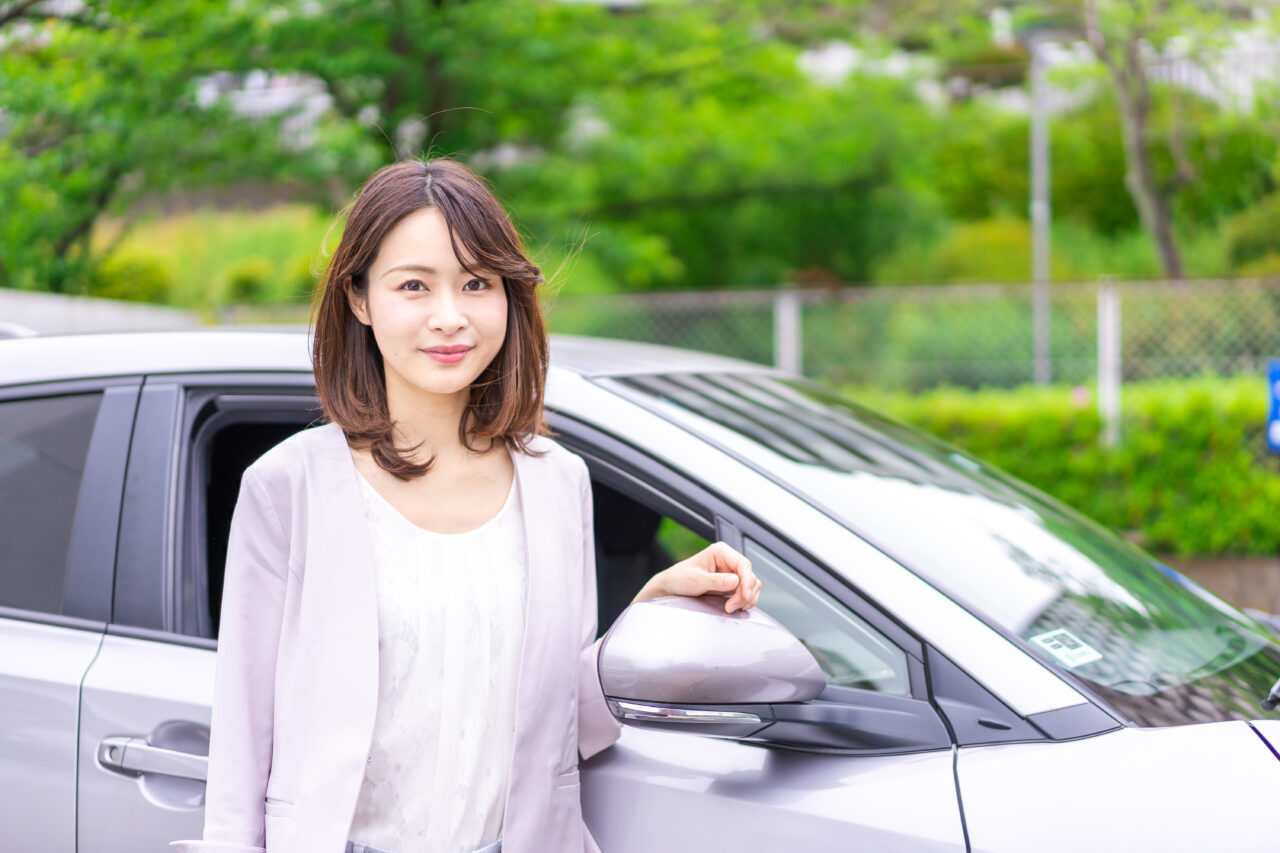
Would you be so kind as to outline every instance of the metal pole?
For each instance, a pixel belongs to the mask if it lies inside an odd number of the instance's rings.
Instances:
[[[1031,47],[1031,179],[1032,197],[1030,207],[1032,226],[1033,321],[1034,381],[1038,384],[1048,384],[1051,378],[1050,345],[1050,266],[1049,262],[1050,240],[1049,230],[1050,210],[1047,91],[1045,84],[1045,64],[1041,41],[1033,41]]]
[[[781,289],[774,298],[774,365],[782,370],[798,374],[802,372],[802,325],[801,306],[799,295],[792,289]]]
[[[1118,288],[1113,282],[1105,282],[1099,286],[1097,323],[1098,357],[1098,399],[1099,411],[1103,424],[1103,445],[1112,448],[1118,443],[1120,435],[1120,401],[1122,374],[1121,335],[1121,306]]]

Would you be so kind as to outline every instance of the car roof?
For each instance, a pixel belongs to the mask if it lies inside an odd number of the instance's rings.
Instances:
[[[18,385],[40,382],[136,375],[236,371],[281,372],[311,372],[309,338],[304,328],[216,328],[176,331],[142,331],[40,336],[0,340],[0,385]],[[748,362],[674,347],[597,338],[552,335],[551,342],[551,366],[589,377],[701,371],[758,371],[770,368]]]

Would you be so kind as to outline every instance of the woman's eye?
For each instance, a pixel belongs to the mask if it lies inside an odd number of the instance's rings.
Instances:
[[[408,291],[413,291],[415,292],[425,290],[426,288],[422,281],[415,280],[410,280],[403,283],[400,287],[400,289]]]
[[[464,284],[464,290],[483,290],[492,287],[491,283],[482,279],[473,279]]]

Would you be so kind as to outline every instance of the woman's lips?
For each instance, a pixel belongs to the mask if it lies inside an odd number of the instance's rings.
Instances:
[[[472,348],[469,346],[442,346],[426,348],[422,351],[439,362],[444,363],[455,363],[461,361]]]

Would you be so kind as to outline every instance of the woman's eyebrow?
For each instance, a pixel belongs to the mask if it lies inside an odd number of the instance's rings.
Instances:
[[[384,277],[394,272],[401,271],[410,271],[419,272],[431,276],[436,275],[436,270],[431,267],[410,263],[406,263],[391,267],[383,273],[381,277]]]
[[[380,279],[398,271],[408,271],[417,272],[429,276],[433,276],[437,275],[437,270],[433,267],[410,263],[397,265],[392,267],[382,273]],[[497,271],[485,269],[477,269],[477,271],[470,274],[486,278],[494,278],[501,279],[501,274]]]

